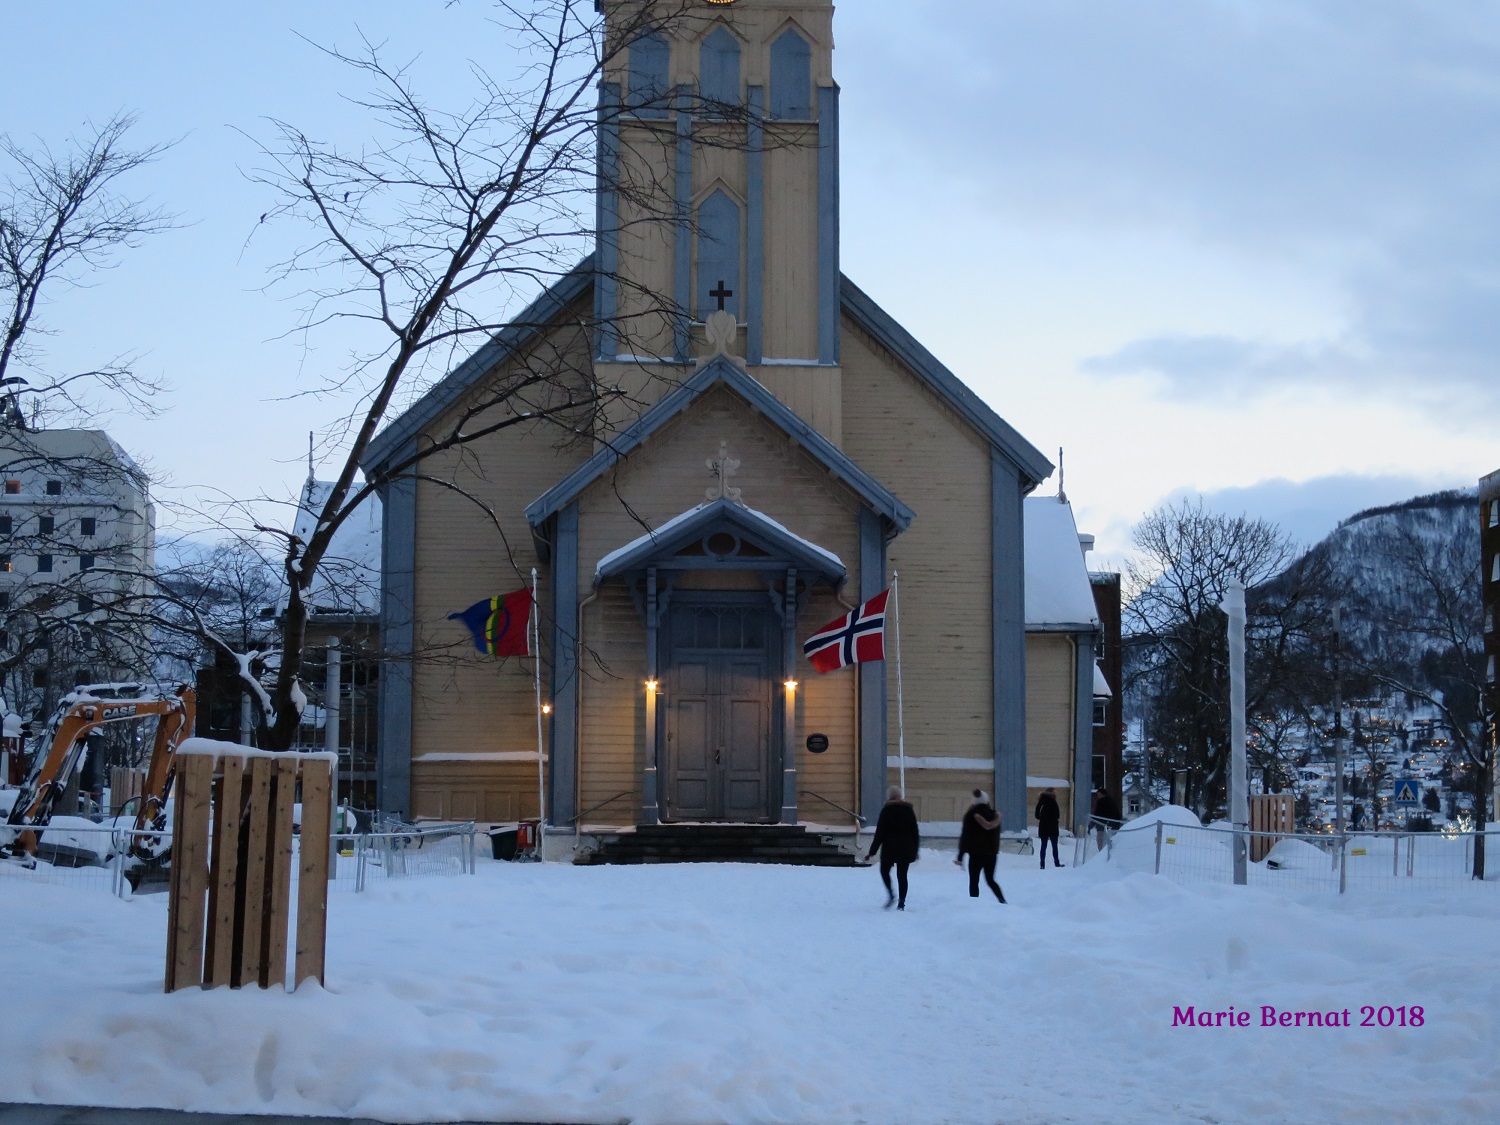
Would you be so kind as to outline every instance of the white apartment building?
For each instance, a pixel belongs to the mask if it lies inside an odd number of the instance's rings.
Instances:
[[[13,414],[0,422],[0,693],[22,716],[40,716],[77,683],[133,679],[149,673],[149,632],[126,607],[137,606],[154,570],[154,511],[145,474],[105,431],[84,429],[28,430]]]

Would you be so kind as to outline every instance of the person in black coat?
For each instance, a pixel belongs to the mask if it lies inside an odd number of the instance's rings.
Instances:
[[[878,817],[875,834],[865,860],[870,861],[876,852],[880,852],[880,874],[888,895],[886,910],[894,904],[900,910],[904,910],[908,891],[908,867],[918,858],[920,843],[918,823],[912,805],[904,800],[900,788],[892,785],[888,791],[888,799]],[[890,870],[895,866],[900,900],[892,889]]]
[[[1006,903],[1003,893],[994,876],[998,854],[1001,819],[998,813],[988,802],[987,795],[980,789],[973,790],[973,800],[962,821],[958,853],[955,864],[961,865],[966,854],[969,859],[969,897],[979,897],[979,882],[981,874],[999,902]]]
[[[1048,786],[1039,798],[1034,811],[1034,815],[1037,822],[1040,847],[1041,869],[1045,871],[1045,861],[1049,840],[1051,844],[1055,867],[1063,867],[1059,860],[1058,847],[1061,814],[1054,788]]]

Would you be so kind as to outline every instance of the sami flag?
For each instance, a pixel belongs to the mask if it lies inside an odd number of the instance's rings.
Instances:
[[[815,670],[821,673],[831,672],[850,664],[884,660],[884,630],[887,602],[890,592],[886,590],[865,602],[855,610],[825,625],[804,642],[803,651]]]
[[[530,590],[524,589],[480,601],[461,612],[449,615],[447,619],[462,621],[471,632],[476,649],[484,655],[508,656],[529,654],[529,626],[532,603]]]

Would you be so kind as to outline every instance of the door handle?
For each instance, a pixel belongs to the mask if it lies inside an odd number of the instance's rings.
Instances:
[[[721,746],[716,749],[715,758],[715,764],[722,764],[722,756],[723,747]]]

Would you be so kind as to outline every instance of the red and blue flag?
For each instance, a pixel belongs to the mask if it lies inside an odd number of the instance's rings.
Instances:
[[[481,654],[499,656],[529,656],[530,618],[533,597],[527,588],[479,601],[465,610],[448,616],[448,620],[462,621],[471,632],[476,648]]]

